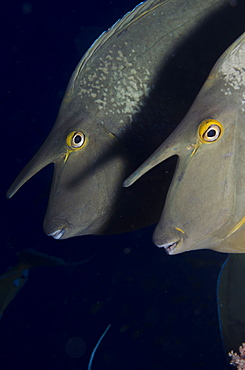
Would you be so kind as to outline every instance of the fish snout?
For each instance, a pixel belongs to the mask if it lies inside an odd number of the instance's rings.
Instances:
[[[181,247],[183,243],[183,231],[178,230],[178,228],[165,228],[164,231],[159,232],[158,228],[156,228],[153,235],[153,242],[157,247],[165,249],[166,253],[171,255],[180,253],[182,252]]]
[[[54,219],[50,220],[45,218],[44,221],[43,228],[46,235],[51,236],[55,239],[62,239],[65,233],[68,228],[68,224],[66,220],[62,219]]]

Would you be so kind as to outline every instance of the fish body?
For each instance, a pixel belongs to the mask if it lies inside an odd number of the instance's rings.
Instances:
[[[56,122],[45,142],[36,154],[19,175],[7,193],[7,197],[11,197],[25,182],[49,163],[54,163],[54,173],[47,211],[44,222],[44,231],[58,240],[86,234],[102,234],[128,231],[151,224],[159,218],[164,200],[164,195],[160,200],[158,194],[166,194],[167,185],[165,172],[157,170],[133,189],[123,189],[121,185],[123,181],[167,136],[182,112],[186,111],[189,102],[185,94],[181,105],[169,115],[169,96],[167,92],[170,84],[165,82],[169,75],[169,66],[174,64],[176,57],[187,40],[191,41],[199,28],[205,32],[212,28],[212,22],[207,27],[205,22],[212,18],[220,10],[231,8],[227,0],[187,1],[169,0],[148,0],[127,14],[95,42],[84,56],[73,73],[58,114]],[[184,89],[180,80],[174,90]]]
[[[205,83],[187,114],[178,127],[153,155],[126,181],[125,185],[129,185],[144,173],[167,158],[174,155],[178,156],[177,168],[168,194],[162,215],[154,233],[153,239],[156,245],[164,248],[170,254],[175,254],[190,250],[203,249],[212,249],[220,252],[245,253],[245,201],[244,174],[245,162],[243,154],[245,139],[244,123],[245,117],[245,34],[242,34],[217,61]]]

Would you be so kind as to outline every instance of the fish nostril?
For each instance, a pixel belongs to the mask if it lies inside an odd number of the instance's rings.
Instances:
[[[70,225],[66,219],[58,217],[54,217],[52,214],[51,216],[46,214],[43,225],[43,229],[46,235],[51,236],[55,239],[61,239],[64,234],[69,230]]]

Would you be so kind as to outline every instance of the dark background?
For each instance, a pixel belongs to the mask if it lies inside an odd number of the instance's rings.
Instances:
[[[154,227],[123,235],[98,237],[88,236],[59,241],[46,236],[41,229],[47,203],[52,174],[52,165],[45,169],[31,180],[10,200],[5,200],[5,193],[13,180],[45,139],[55,120],[61,100],[70,77],[77,63],[87,49],[98,36],[138,3],[134,0],[93,2],[87,0],[41,1],[35,0],[29,3],[15,0],[1,3],[0,17],[1,45],[1,107],[1,230],[0,273],[16,262],[15,253],[23,248],[32,248],[38,251],[63,258],[66,262],[77,262],[93,256],[90,261],[80,266],[54,267],[41,267],[30,270],[29,281],[6,310],[0,323],[0,370],[54,369],[67,370],[86,369],[94,346],[109,323],[111,327],[98,348],[93,363],[93,369],[143,369],[189,370],[212,369],[224,370],[230,368],[223,352],[219,329],[216,301],[216,284],[219,271],[225,256],[211,251],[193,252],[170,257],[154,246],[151,240]],[[74,337],[79,337],[86,347],[83,353],[76,349]]]

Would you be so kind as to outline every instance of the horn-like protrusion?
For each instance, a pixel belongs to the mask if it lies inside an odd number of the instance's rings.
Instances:
[[[63,149],[61,146],[60,150],[57,150],[57,145],[56,148],[53,144],[53,136],[51,132],[48,137],[41,147],[34,156],[28,163],[17,177],[11,186],[8,190],[6,194],[6,198],[11,198],[20,188],[25,183],[33,176],[49,164],[55,162],[55,160],[63,154],[62,149]]]
[[[178,141],[179,141],[177,137],[176,132],[173,132],[163,144],[139,167],[123,182],[123,187],[129,187],[147,172],[168,158],[178,154],[180,145],[179,145]]]

